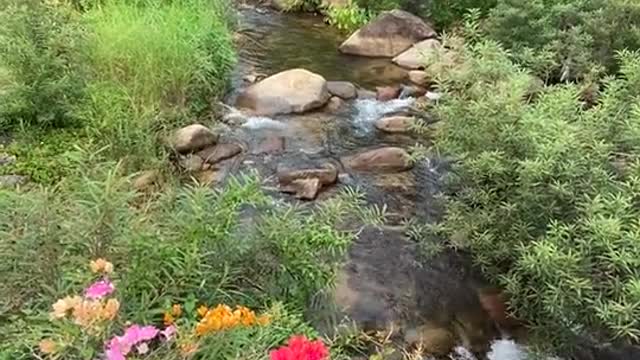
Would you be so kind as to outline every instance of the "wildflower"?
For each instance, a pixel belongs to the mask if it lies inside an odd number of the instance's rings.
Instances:
[[[220,304],[214,308],[203,311],[207,308],[201,306],[198,310],[199,314],[204,313],[203,317],[195,327],[196,335],[200,336],[207,333],[229,329],[238,326],[251,326],[256,324],[265,323],[269,321],[268,317],[261,316],[259,319],[253,311],[245,307],[241,306],[236,307],[236,309],[232,311],[230,307],[224,304]]]
[[[164,337],[165,342],[166,341],[168,341],[172,340],[175,335],[176,331],[177,333],[177,328],[173,325],[167,327],[159,333]]]
[[[113,320],[115,317],[119,309],[120,305],[119,301],[116,299],[109,299],[106,303],[103,309],[102,314],[102,318],[106,320]]]
[[[76,307],[83,300],[78,296],[73,297],[67,296],[66,298],[60,299],[53,304],[53,311],[51,314],[52,318],[60,319],[65,317],[68,313],[70,311]]]
[[[43,339],[39,344],[39,348],[42,353],[47,354],[51,354],[55,353],[57,349],[57,345],[53,340],[49,339]]]
[[[112,293],[115,289],[114,285],[109,280],[105,279],[96,282],[89,286],[85,291],[85,297],[92,299],[100,299]]]
[[[175,321],[175,319],[173,315],[169,312],[165,312],[164,314],[163,321],[164,325],[167,326],[172,325]]]
[[[209,310],[206,305],[202,305],[197,309],[197,313],[200,317],[204,317],[208,311]]]
[[[288,342],[288,345],[272,351],[270,353],[270,360],[320,360],[327,359],[329,353],[324,344],[320,340],[310,341],[304,336],[300,335],[291,337]]]
[[[181,305],[177,304],[175,304],[172,306],[171,313],[174,317],[178,317],[181,316],[182,313],[182,309]]]
[[[134,324],[127,328],[122,336],[115,336],[107,343],[105,353],[108,360],[124,360],[126,355],[131,352],[132,347],[136,346],[136,350],[145,349],[146,342],[147,342],[155,338],[160,331],[154,326],[141,326]]]
[[[256,321],[258,325],[266,325],[271,321],[271,317],[269,315],[265,314],[258,317],[257,317]]]
[[[100,258],[93,261],[90,261],[90,267],[93,273],[102,273],[109,274],[113,272],[113,264],[110,262],[102,258]]]

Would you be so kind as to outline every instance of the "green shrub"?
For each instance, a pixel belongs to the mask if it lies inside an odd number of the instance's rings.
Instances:
[[[370,12],[361,8],[356,3],[349,3],[349,5],[343,6],[331,6],[326,9],[326,22],[344,32],[351,33],[363,26],[370,20],[371,16]]]
[[[460,64],[439,73],[440,85],[445,94],[434,110],[440,121],[436,137],[436,148],[439,153],[455,155],[458,160],[450,177],[450,191],[445,198],[448,211],[444,221],[433,230],[451,238],[454,245],[470,247],[478,264],[508,291],[512,309],[518,317],[528,321],[543,344],[566,348],[573,344],[573,336],[594,336],[600,340],[620,340],[636,342],[640,339],[640,247],[637,198],[640,182],[640,107],[640,53],[623,52],[619,57],[621,71],[618,77],[607,79],[596,106],[588,107],[578,99],[582,89],[580,85],[560,85],[544,87],[535,94],[531,93],[532,76],[510,60],[509,53],[494,43],[485,41],[463,47]]]
[[[86,44],[85,30],[73,12],[63,6],[50,6],[39,0],[8,0],[0,3],[0,129],[7,129],[16,125],[48,127],[59,127],[77,123],[76,108],[83,100],[85,93],[86,72],[84,68],[86,64],[81,51]]]
[[[517,59],[536,70],[538,76],[556,81],[583,79],[591,74],[595,68],[601,67],[610,73],[615,73],[617,69],[614,56],[617,51],[627,48],[634,50],[640,48],[640,2],[626,0],[501,0],[486,19],[485,30],[489,37],[500,42],[507,48],[512,50]]]

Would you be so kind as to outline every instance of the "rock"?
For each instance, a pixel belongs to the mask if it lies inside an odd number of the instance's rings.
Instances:
[[[243,149],[239,144],[233,143],[223,143],[225,144],[220,144],[210,147],[203,149],[196,154],[205,162],[211,164],[219,163],[218,162],[235,156],[241,153]]]
[[[441,93],[433,92],[428,91],[425,95],[425,97],[431,101],[437,101],[441,99],[442,95]]]
[[[509,315],[504,294],[498,289],[489,288],[491,289],[483,289],[479,291],[478,295],[480,303],[492,320],[504,329],[511,329],[519,325],[517,321]]]
[[[219,136],[203,125],[197,124],[193,124],[177,130],[173,139],[173,148],[178,152],[184,154],[194,152],[215,144],[218,140]]]
[[[419,347],[426,353],[433,355],[442,356],[449,354],[456,344],[456,338],[454,334],[446,328],[430,325],[423,325],[416,329],[412,329],[405,334],[405,341],[409,344]]]
[[[376,97],[376,92],[364,89],[357,89],[357,98],[360,99],[375,99]]]
[[[159,182],[160,175],[159,171],[155,170],[146,170],[141,173],[135,177],[132,183],[133,188],[137,191],[143,192],[148,190]]]
[[[4,166],[13,164],[16,160],[16,158],[15,156],[3,153],[1,154],[0,155],[0,166]]]
[[[278,180],[281,185],[286,185],[298,179],[306,179],[315,178],[319,179],[321,185],[331,185],[336,183],[338,175],[337,169],[333,165],[327,164],[319,168],[299,169],[291,169],[284,167],[278,166],[277,173]]]
[[[419,70],[412,70],[408,72],[408,74],[409,80],[413,83],[417,85],[423,86],[427,86],[430,82],[428,75],[425,71]]]
[[[416,16],[401,10],[393,10],[384,12],[354,33],[344,42],[340,45],[339,50],[344,53],[356,55],[375,57],[394,57],[407,49],[417,42],[429,38],[435,37],[436,34],[432,27]]]
[[[269,136],[261,141],[253,151],[252,154],[273,154],[283,152],[285,149],[285,138],[280,136]]]
[[[215,184],[222,181],[223,176],[220,170],[208,169],[206,170],[199,171],[195,174],[195,178],[198,183],[204,185],[210,185]]]
[[[327,104],[325,108],[328,112],[332,113],[336,113],[337,112],[344,106],[345,102],[340,97],[334,96],[332,97],[331,97]]]
[[[198,171],[202,169],[204,164],[204,160],[199,156],[194,154],[190,154],[183,157],[179,160],[179,164],[181,168],[182,168],[188,172],[194,172]]]
[[[298,179],[293,181],[285,186],[281,187],[281,190],[286,193],[290,193],[294,194],[296,198],[307,200],[314,200],[317,196],[322,186],[319,179],[315,178],[308,179]]]
[[[415,122],[415,119],[413,117],[403,116],[391,116],[389,117],[381,118],[375,122],[375,127],[379,130],[390,133],[401,133],[410,131],[412,126]]]
[[[401,92],[399,96],[400,99],[409,98],[409,97],[416,98],[423,96],[428,92],[425,88],[415,85],[406,86],[402,85]]]
[[[252,72],[252,73],[246,75],[242,77],[243,81],[244,81],[252,84],[265,78],[267,76],[261,73]]]
[[[288,193],[293,193],[298,199],[311,200],[315,199],[322,188],[329,185],[336,183],[338,176],[337,170],[333,165],[327,164],[319,168],[299,169],[290,169],[279,166],[277,170],[277,176],[281,187],[281,191]]]
[[[27,180],[29,179],[25,176],[17,175],[4,175],[0,176],[0,188],[11,188],[26,184]]]
[[[440,40],[432,39],[427,39],[415,44],[410,48],[393,59],[392,62],[402,67],[410,69],[419,69],[425,67],[427,59],[438,51],[441,46]]]
[[[401,87],[399,86],[385,86],[383,87],[377,87],[376,90],[376,99],[379,101],[387,101],[395,99],[400,95],[401,91]]]
[[[248,87],[238,97],[236,105],[253,111],[255,115],[271,116],[280,114],[301,113],[321,107],[326,103],[330,96],[327,87],[327,82],[322,76],[303,69],[293,69],[276,74]]]
[[[330,94],[346,100],[352,99],[357,96],[357,91],[355,86],[353,83],[345,81],[327,81],[327,88]]]
[[[408,170],[413,167],[409,154],[403,149],[395,147],[386,147],[368,151],[349,157],[343,159],[343,163],[348,167],[352,169],[362,171],[385,172],[400,172]]]

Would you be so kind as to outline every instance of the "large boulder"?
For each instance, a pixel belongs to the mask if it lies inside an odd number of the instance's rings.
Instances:
[[[363,56],[378,57],[394,57],[406,50],[415,43],[422,40],[435,37],[436,34],[432,27],[416,16],[401,10],[391,10],[393,11],[384,12],[366,25],[354,33],[344,42],[340,45],[339,50],[344,53]]]
[[[427,39],[415,44],[407,50],[403,52],[392,60],[394,63],[402,67],[410,69],[417,69],[424,68],[426,64],[426,59],[435,54],[441,47],[440,41],[433,39]]]
[[[322,76],[303,69],[293,69],[278,73],[250,86],[241,93],[236,102],[237,107],[249,109],[256,115],[270,116],[280,114],[301,113],[318,108],[324,105],[330,97],[327,87],[327,82]]]
[[[411,169],[413,166],[410,156],[404,149],[395,147],[385,147],[377,149],[371,150],[349,157],[343,158],[343,163],[349,168],[360,171],[383,172],[401,172]]]

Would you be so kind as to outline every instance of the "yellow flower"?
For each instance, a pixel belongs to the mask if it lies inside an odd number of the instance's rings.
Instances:
[[[55,353],[57,349],[57,345],[53,340],[49,339],[44,339],[40,341],[39,346],[40,351],[45,354],[51,354]]]
[[[204,317],[207,313],[209,310],[206,305],[202,305],[197,309],[197,313],[200,317]]]
[[[108,320],[113,320],[115,317],[119,309],[120,305],[119,301],[116,299],[109,299],[106,303],[103,309],[102,314],[103,319]]]
[[[102,272],[108,274],[113,272],[113,264],[110,262],[102,258],[100,258],[93,261],[90,261],[90,267],[93,273],[98,273]]]
[[[182,313],[182,309],[181,305],[177,304],[175,304],[172,306],[171,313],[174,317],[178,317],[181,316]]]
[[[60,299],[53,304],[53,312],[51,313],[51,317],[56,319],[60,319],[65,317],[69,311],[73,309],[81,303],[82,299],[78,296],[67,296],[66,298]]]

